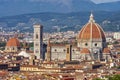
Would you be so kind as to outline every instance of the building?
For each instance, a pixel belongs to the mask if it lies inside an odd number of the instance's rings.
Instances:
[[[6,45],[5,50],[5,52],[18,52],[20,49],[21,48],[19,40],[16,38],[13,38],[9,39],[9,40]]]
[[[24,50],[22,50],[18,55],[19,56],[28,57],[32,56]]]
[[[102,51],[103,55],[103,59],[105,59],[105,61],[110,62],[112,62],[111,53],[111,52],[109,48],[104,48],[103,53]]]
[[[91,54],[92,59],[98,60],[99,58],[99,61],[102,57],[102,52],[101,54],[102,50],[106,47],[106,39],[103,29],[99,26],[101,25],[99,25],[95,22],[93,14],[91,14],[90,17],[89,22],[83,26],[83,27],[80,31],[77,38],[77,45],[81,50],[85,48],[87,48],[90,52],[90,56]]]
[[[115,32],[113,36],[114,39],[120,39],[120,32]]]
[[[43,26],[38,24],[37,24],[35,25],[34,26],[34,53],[38,60],[39,59],[43,60]]]
[[[67,61],[68,59],[75,60],[83,61],[84,60],[96,60],[101,61],[99,60],[103,59],[104,54],[102,53],[105,47],[106,49],[107,47],[106,42],[106,38],[103,30],[100,25],[95,22],[93,14],[91,14],[88,23],[85,24],[81,30],[80,30],[78,35],[77,36],[77,45],[72,46],[74,45],[72,45],[71,52],[71,56],[66,55],[67,51],[66,44],[52,44],[51,42],[51,60],[65,60]]]

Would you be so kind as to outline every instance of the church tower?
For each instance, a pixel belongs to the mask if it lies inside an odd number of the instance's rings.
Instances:
[[[34,53],[38,60],[39,59],[43,60],[43,26],[39,24],[36,24],[32,27],[34,27]]]
[[[48,40],[47,49],[47,60],[48,62],[51,61],[51,50],[50,39]]]

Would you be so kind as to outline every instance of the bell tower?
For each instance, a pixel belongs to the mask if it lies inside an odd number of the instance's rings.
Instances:
[[[36,24],[32,27],[34,27],[34,53],[38,60],[39,59],[43,60],[43,26],[39,24]]]

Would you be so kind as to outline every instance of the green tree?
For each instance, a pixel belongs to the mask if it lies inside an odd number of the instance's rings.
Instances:
[[[103,80],[105,79],[96,78],[94,79],[92,80]]]
[[[109,76],[107,76],[105,77],[109,80],[120,80],[120,75],[113,75]]]
[[[0,50],[4,50],[5,48],[6,42],[0,42]]]
[[[118,41],[114,41],[113,44],[119,44],[119,42]]]
[[[114,76],[109,76],[108,79],[111,80],[120,80],[120,75],[112,75]]]
[[[29,43],[29,47],[33,47],[34,45],[34,43]]]
[[[0,42],[0,47],[5,47],[6,43],[7,42]]]

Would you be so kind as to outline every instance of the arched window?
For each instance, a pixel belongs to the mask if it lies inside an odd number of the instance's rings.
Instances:
[[[63,49],[64,52],[67,50]]]
[[[88,43],[85,43],[85,46],[88,46]]]
[[[37,46],[38,46],[38,43],[34,44]]]
[[[67,48],[67,53],[69,53],[69,48]]]
[[[73,49],[72,51],[74,52],[76,50]]]
[[[54,51],[56,52],[58,50],[55,49]]]
[[[36,39],[38,39],[38,34],[36,34]]]
[[[39,53],[39,52],[38,48],[35,52],[38,53]]]

